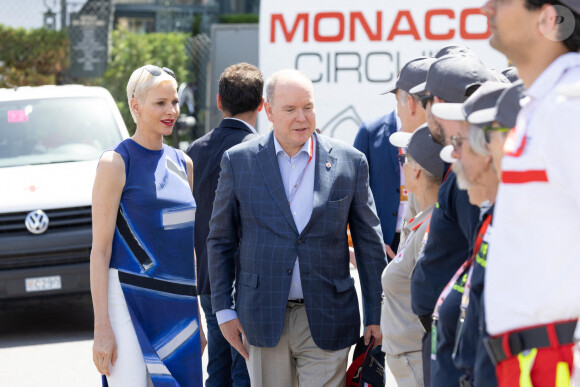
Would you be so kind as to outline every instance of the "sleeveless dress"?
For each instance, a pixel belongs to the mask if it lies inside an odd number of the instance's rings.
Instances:
[[[202,386],[202,372],[197,295],[194,262],[194,249],[193,234],[196,205],[187,179],[185,158],[182,152],[164,144],[162,150],[149,150],[127,138],[113,149],[123,157],[126,169],[126,182],[122,193],[113,242],[110,267],[118,269],[119,278],[134,328],[137,335],[149,375],[155,386]]]

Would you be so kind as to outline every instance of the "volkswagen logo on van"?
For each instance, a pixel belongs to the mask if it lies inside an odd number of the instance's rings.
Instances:
[[[28,231],[34,234],[40,234],[44,233],[47,229],[49,224],[49,219],[47,215],[41,210],[36,210],[31,212],[26,216],[25,223],[26,227]]]

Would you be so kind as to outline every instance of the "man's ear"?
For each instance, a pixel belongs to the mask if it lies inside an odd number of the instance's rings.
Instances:
[[[220,94],[218,93],[216,97],[217,105],[218,109],[221,111],[222,111],[222,107],[221,98]]]
[[[265,102],[263,97],[262,97],[259,105],[257,109],[259,111],[261,111],[264,106],[264,102]]]
[[[273,107],[271,103],[266,101],[266,102],[263,103],[264,109],[268,118],[269,121],[273,122]]]
[[[406,105],[408,106],[409,112],[412,115],[414,115],[417,108],[417,105],[418,101],[410,94],[408,94],[406,98]]]

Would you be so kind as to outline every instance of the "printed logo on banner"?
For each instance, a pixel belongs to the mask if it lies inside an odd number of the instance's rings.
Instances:
[[[443,5],[427,0],[417,0],[411,3],[379,2],[372,0],[361,0],[354,2],[343,0],[295,1],[270,0],[260,2],[260,68],[266,77],[283,68],[294,68],[302,71],[313,81],[317,116],[317,127],[326,135],[352,143],[362,121],[370,120],[389,113],[396,107],[395,96],[378,94],[394,86],[399,72],[405,63],[419,56],[431,56],[443,47],[454,44],[465,45],[472,49],[489,68],[501,69],[507,67],[507,59],[488,44],[491,33],[486,18],[480,11],[481,1],[467,0],[448,0]],[[271,127],[265,115],[261,115],[259,128]]]

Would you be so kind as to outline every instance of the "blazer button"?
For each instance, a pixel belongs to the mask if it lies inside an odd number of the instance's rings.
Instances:
[[[292,274],[292,270],[290,269],[288,269],[287,272],[288,274]]]
[[[298,239],[296,243],[297,245],[301,245],[302,244],[302,240],[300,239]]]
[[[397,216],[397,212],[392,212],[393,217],[394,216]]]
[[[398,193],[400,193],[400,188],[397,188],[396,191]]]

